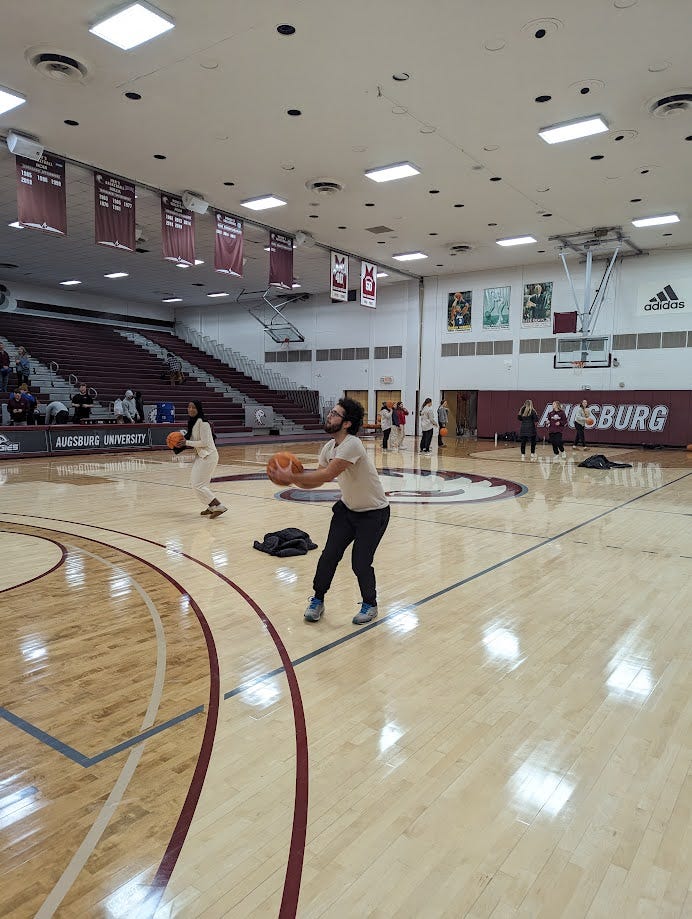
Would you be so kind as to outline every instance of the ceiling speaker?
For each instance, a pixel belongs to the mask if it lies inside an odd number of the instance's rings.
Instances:
[[[10,152],[15,155],[38,161],[42,156],[44,152],[44,147],[37,139],[19,134],[11,130],[8,134],[6,143]]]

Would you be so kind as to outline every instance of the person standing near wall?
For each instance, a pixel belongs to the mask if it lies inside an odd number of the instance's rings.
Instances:
[[[380,422],[383,435],[382,447],[383,451],[388,449],[388,443],[392,428],[392,412],[391,403],[383,401],[380,412]]]
[[[526,444],[530,439],[531,447],[531,462],[536,461],[536,426],[538,419],[538,415],[533,406],[532,400],[527,399],[521,408],[518,414],[518,419],[520,423],[519,439],[520,438],[521,461],[525,462],[525,454]]]
[[[567,418],[562,403],[556,400],[552,404],[552,408],[547,418],[548,423],[549,439],[553,448],[554,460],[565,460],[563,440],[563,432],[567,425]]]
[[[582,451],[586,448],[585,439],[585,427],[589,419],[592,417],[588,406],[588,400],[584,399],[580,403],[574,415],[574,421],[576,434],[574,443],[572,449],[575,450],[581,446]]]
[[[430,446],[432,439],[434,428],[438,426],[435,417],[435,412],[433,407],[431,398],[426,398],[420,411],[421,425],[421,431],[420,452],[430,453]]]
[[[442,432],[441,434],[442,429],[448,427],[449,411],[447,402],[444,398],[440,404],[437,411],[437,418],[439,427],[438,434],[438,448],[446,446],[443,441]]]

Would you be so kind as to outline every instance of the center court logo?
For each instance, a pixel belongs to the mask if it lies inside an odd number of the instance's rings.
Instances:
[[[644,306],[644,310],[648,312],[653,311],[677,309],[685,309],[685,301],[680,299],[674,290],[671,285],[666,285],[662,290],[648,301]]]
[[[492,476],[482,476],[470,473],[408,469],[390,469],[386,467],[378,472],[390,504],[447,504],[472,503],[518,497],[525,493],[527,489],[518,483]],[[275,494],[278,499],[304,503],[333,503],[342,496],[337,488],[325,488],[312,491],[289,487]],[[214,478],[214,482],[256,481],[267,480],[265,473],[250,473]]]

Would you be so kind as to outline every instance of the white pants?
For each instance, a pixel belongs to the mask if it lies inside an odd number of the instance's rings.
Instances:
[[[209,487],[212,476],[218,463],[218,453],[215,452],[204,458],[196,456],[194,460],[191,472],[190,485],[199,499],[203,504],[208,505],[215,499],[215,496]]]
[[[392,431],[391,439],[393,443],[395,449],[399,449],[404,441],[405,434],[405,430],[404,426],[393,426]]]

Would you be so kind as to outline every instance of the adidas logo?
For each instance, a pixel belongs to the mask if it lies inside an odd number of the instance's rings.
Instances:
[[[680,309],[685,308],[685,301],[679,299],[671,285],[666,285],[663,290],[649,300],[644,307],[645,311],[654,311],[672,309]]]

